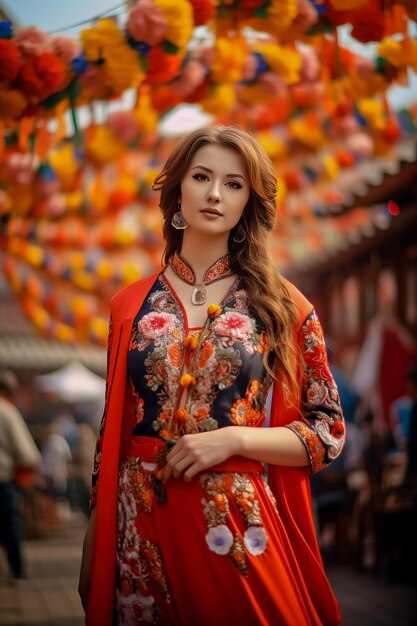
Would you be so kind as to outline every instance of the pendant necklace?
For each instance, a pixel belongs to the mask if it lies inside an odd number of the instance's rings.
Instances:
[[[206,285],[209,285],[232,274],[230,266],[230,254],[226,254],[214,262],[206,271],[201,283],[197,283],[195,274],[193,270],[186,260],[176,251],[170,258],[168,263],[175,275],[183,281],[195,287],[191,296],[191,301],[193,305],[199,306],[206,303]]]

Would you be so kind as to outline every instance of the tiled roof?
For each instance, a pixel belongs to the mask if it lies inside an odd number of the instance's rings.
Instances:
[[[104,374],[106,367],[106,350],[97,346],[87,345],[71,345],[37,336],[11,335],[0,335],[0,366],[15,369],[46,370],[51,370],[59,367],[71,360],[77,360],[90,369]]]

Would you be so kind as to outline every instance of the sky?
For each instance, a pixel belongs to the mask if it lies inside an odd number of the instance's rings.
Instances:
[[[0,0],[0,6],[4,8],[16,22],[22,25],[35,25],[49,32],[56,32],[68,36],[77,37],[82,25],[71,28],[67,27],[86,21],[86,28],[97,16],[112,15],[120,15],[123,19],[126,15],[126,2],[114,0],[70,0],[58,2],[54,0]],[[417,75],[409,71],[409,87],[392,87],[388,93],[388,98],[392,106],[396,109],[407,107],[410,102],[417,100]],[[348,28],[343,28],[341,34],[341,42],[345,43],[360,54],[369,54],[370,45],[364,46],[350,37]],[[417,36],[417,28],[414,23],[412,35]]]

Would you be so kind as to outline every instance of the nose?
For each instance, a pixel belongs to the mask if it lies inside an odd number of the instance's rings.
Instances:
[[[213,182],[213,183],[208,191],[208,196],[207,196],[209,201],[218,203],[221,199],[219,185],[218,183]]]

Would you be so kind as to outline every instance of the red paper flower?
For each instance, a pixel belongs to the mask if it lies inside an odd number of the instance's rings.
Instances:
[[[150,49],[148,57],[148,69],[146,77],[146,83],[155,84],[167,82],[179,75],[182,58],[178,55],[166,54],[160,46],[155,46]]]
[[[22,62],[20,54],[16,45],[12,40],[0,39],[0,57],[1,61],[0,66],[0,83],[9,83],[16,78],[20,70]]]
[[[29,98],[34,98],[38,100],[43,100],[51,94],[58,91],[63,88],[67,76],[66,69],[60,60],[53,54],[46,52],[36,56],[29,57],[26,61],[18,78],[18,85]]]
[[[203,25],[207,23],[208,21],[214,17],[216,10],[216,4],[215,0],[189,0],[189,1],[193,8],[195,26]]]
[[[265,4],[265,0],[241,0],[240,5],[241,10],[247,15],[253,15],[256,9],[264,5]]]
[[[331,5],[327,5],[327,16],[331,23],[337,26],[343,24],[348,23],[352,24],[352,36],[362,43],[374,41],[380,41],[384,34],[385,24],[385,18],[379,0],[369,0],[357,10],[339,11],[331,7]]]

